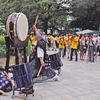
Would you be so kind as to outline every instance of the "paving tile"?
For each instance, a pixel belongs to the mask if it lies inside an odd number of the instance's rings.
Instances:
[[[70,96],[66,94],[61,95],[55,96],[56,100],[78,100],[76,97]]]
[[[51,91],[46,88],[45,90],[40,90],[36,92],[37,94],[43,97],[53,96],[54,94],[53,90]]]
[[[77,97],[80,99],[78,100],[100,100],[100,95],[96,94],[89,94],[81,96]]]
[[[28,95],[28,100],[100,100],[100,57],[98,57],[98,59],[97,63],[86,63],[86,59],[85,61],[80,61],[79,59],[76,63],[74,60],[70,62],[66,57],[62,60],[64,67],[63,65],[61,73],[59,77],[60,77],[60,81],[59,82],[55,81],[51,80],[53,79],[48,80],[40,78],[34,85],[35,92],[34,94],[35,96],[33,97],[32,95]],[[11,98],[12,92],[8,92],[9,96],[0,95],[0,100],[22,100],[19,98],[15,98],[13,99]],[[50,54],[54,53],[53,51],[49,51]],[[20,95],[17,91],[16,94]],[[57,69],[56,72],[57,74]]]

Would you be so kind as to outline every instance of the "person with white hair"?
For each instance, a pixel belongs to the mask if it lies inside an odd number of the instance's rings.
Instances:
[[[33,79],[37,77],[37,73],[38,73],[41,66],[42,66],[42,70],[41,70],[40,74],[44,76],[47,76],[48,79],[51,79],[52,78],[57,81],[59,80],[59,77],[56,73],[51,67],[51,63],[50,58],[46,51],[46,43],[42,38],[41,33],[40,35],[35,25],[34,28],[34,29],[36,33],[36,37],[37,43],[34,47],[34,49],[32,53],[33,53],[33,56],[31,60],[30,58],[30,64],[31,66]]]

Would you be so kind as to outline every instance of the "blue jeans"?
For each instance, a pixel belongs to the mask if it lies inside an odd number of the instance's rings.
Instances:
[[[72,49],[71,47],[71,53],[70,60],[71,60],[74,58],[72,57],[73,55],[74,52],[76,57],[75,61],[77,61],[78,57],[77,53],[77,49]]]
[[[62,57],[60,56],[64,57],[64,48],[59,48],[59,57]]]

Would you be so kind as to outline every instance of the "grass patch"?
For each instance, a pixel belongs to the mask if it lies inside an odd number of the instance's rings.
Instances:
[[[1,59],[0,57],[0,65],[5,67],[6,65],[6,57],[2,57]],[[16,57],[12,56],[11,55],[10,60],[9,66],[15,64],[15,58]]]

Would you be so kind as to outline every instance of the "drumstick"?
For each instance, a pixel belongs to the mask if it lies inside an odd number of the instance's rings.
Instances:
[[[8,94],[1,90],[0,89],[0,93],[1,93],[6,96],[8,96]]]
[[[34,25],[36,26],[38,20],[38,16],[37,15]]]
[[[26,98],[25,96],[21,96],[13,95],[15,97],[23,99],[27,99]]]
[[[38,72],[37,76],[39,76],[42,69],[42,66],[41,66]]]

